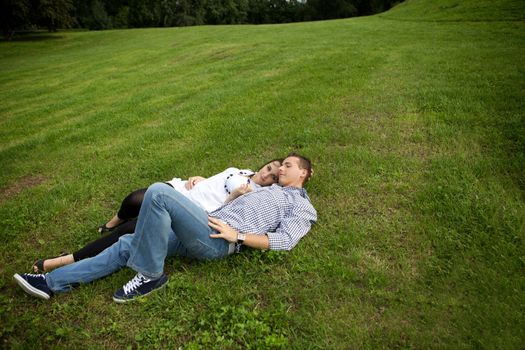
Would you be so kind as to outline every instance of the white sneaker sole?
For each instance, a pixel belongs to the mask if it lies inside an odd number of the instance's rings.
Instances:
[[[29,294],[34,296],[40,298],[47,300],[50,299],[50,295],[34,287],[26,281],[23,277],[16,273],[13,277],[21,288]]]

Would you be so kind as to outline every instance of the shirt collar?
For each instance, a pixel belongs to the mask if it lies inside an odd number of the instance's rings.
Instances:
[[[287,192],[296,192],[302,197],[310,201],[310,199],[305,189],[291,186],[284,187],[278,184],[274,184],[270,186],[272,187],[271,188],[277,187]]]

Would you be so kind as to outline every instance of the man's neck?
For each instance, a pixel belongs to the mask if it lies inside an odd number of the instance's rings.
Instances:
[[[294,184],[285,186],[283,187],[287,188],[296,188],[301,189],[303,188],[302,185],[296,185],[298,184],[292,185]]]

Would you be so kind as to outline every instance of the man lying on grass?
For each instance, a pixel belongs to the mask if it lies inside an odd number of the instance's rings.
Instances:
[[[48,300],[53,293],[70,291],[74,285],[90,282],[108,275],[126,266],[136,271],[136,276],[113,294],[113,301],[123,303],[148,294],[166,284],[168,278],[164,273],[164,261],[167,256],[178,255],[204,260],[220,259],[240,250],[242,245],[254,248],[268,250],[291,250],[306,233],[317,219],[317,214],[311,203],[303,186],[312,174],[311,161],[293,152],[283,162],[279,170],[279,184],[261,188],[241,196],[209,214],[191,201],[164,183],[156,183],[147,189],[139,215],[135,234],[124,235],[114,244],[96,256],[57,269],[47,274],[15,274],[14,279],[28,294]]]

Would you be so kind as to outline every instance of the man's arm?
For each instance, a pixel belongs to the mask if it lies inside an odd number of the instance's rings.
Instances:
[[[267,234],[269,242],[269,246],[271,250],[284,250],[288,251],[294,248],[297,243],[309,232],[313,223],[317,221],[317,213],[311,204],[308,202],[301,205],[297,205],[291,213],[281,220],[281,221],[275,232],[268,232]]]
[[[231,243],[236,243],[238,238],[238,232],[227,224],[220,220],[216,218],[212,217],[208,217],[209,226],[219,232],[218,234],[211,234],[210,237],[213,238],[221,238]],[[267,235],[251,234],[247,233],[243,244],[252,248],[264,250],[269,250],[269,240]]]
[[[247,246],[252,248],[264,250],[268,250],[269,248],[269,240],[266,234],[260,234],[262,235],[248,233],[243,244]]]

